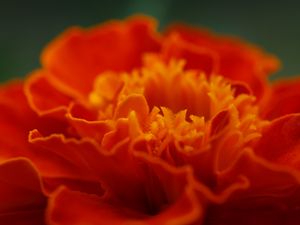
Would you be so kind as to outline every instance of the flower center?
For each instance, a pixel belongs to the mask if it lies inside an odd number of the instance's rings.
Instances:
[[[193,115],[203,117],[207,120],[213,117],[218,112],[241,100],[241,98],[235,96],[235,90],[230,83],[220,76],[214,76],[208,79],[202,74],[194,70],[184,70],[184,60],[172,60],[168,63],[164,63],[156,56],[151,55],[146,57],[145,64],[140,70],[136,70],[131,73],[119,73],[107,72],[99,75],[95,82],[94,89],[89,98],[92,105],[96,106],[101,112],[108,111],[113,114],[113,108],[127,96],[131,94],[141,94],[145,97],[150,108],[157,107],[165,107],[176,113],[182,110],[187,110],[187,115]],[[254,101],[254,97],[248,95],[246,100],[252,104]]]
[[[135,130],[131,136],[135,143],[137,148],[146,149],[151,154],[162,155],[166,149],[175,148],[180,151],[187,152],[200,151],[211,147],[211,142],[223,132],[220,145],[223,149],[226,144],[231,148],[241,149],[248,143],[260,136],[260,132],[265,123],[258,116],[258,108],[255,104],[255,97],[250,94],[244,84],[232,83],[221,76],[212,76],[208,78],[197,70],[184,70],[185,60],[172,60],[166,63],[157,56],[153,55],[147,55],[143,67],[130,73],[121,73],[107,72],[99,75],[94,84],[94,88],[89,97],[90,103],[99,110],[99,120],[115,120],[121,116],[129,119],[129,126],[134,126],[128,130]]]

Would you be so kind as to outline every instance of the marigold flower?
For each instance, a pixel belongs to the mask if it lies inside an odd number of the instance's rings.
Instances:
[[[49,44],[42,53],[42,67],[29,75],[22,81],[16,81],[5,84],[0,88],[0,224],[38,224],[61,225],[97,224],[186,224],[221,225],[245,224],[254,225],[299,224],[300,178],[299,167],[300,119],[298,99],[299,82],[281,81],[270,85],[266,77],[279,68],[279,60],[256,47],[235,38],[220,36],[205,30],[179,25],[170,26],[163,34],[155,31],[155,20],[142,16],[136,16],[123,21],[114,21],[89,29],[71,28]]]

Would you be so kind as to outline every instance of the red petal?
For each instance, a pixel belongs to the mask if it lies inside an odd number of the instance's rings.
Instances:
[[[174,219],[174,213],[168,209],[178,212],[178,217],[182,217],[186,220],[191,220],[199,217],[198,201],[193,193],[193,189],[187,177],[185,170],[181,170],[171,169],[158,163],[147,156],[144,157],[130,154],[129,147],[125,139],[123,143],[119,143],[109,152],[98,149],[95,145],[86,141],[77,141],[69,139],[63,139],[61,136],[53,135],[47,138],[43,138],[39,137],[35,138],[35,144],[37,144],[45,150],[53,155],[57,155],[64,160],[60,162],[54,157],[47,154],[48,163],[52,163],[53,168],[49,172],[54,173],[60,170],[70,178],[73,172],[73,177],[81,177],[81,179],[91,177],[92,179],[100,181],[103,186],[107,191],[105,197],[108,202],[115,204],[122,208],[127,208],[143,214],[150,214],[160,212],[164,215],[166,209],[166,216],[162,216],[164,220]],[[70,163],[77,166],[77,168],[70,167],[72,170],[69,175],[63,168],[67,168]],[[168,213],[172,214],[172,218],[169,218]],[[187,184],[189,188],[186,191]]]
[[[234,193],[225,203],[219,206],[214,206],[208,214],[207,221],[210,224],[245,224],[249,225],[262,224],[272,225],[289,224],[299,224],[300,221],[298,204],[300,196],[300,174],[296,172],[268,162],[257,156],[250,150],[245,149],[244,151],[231,168],[219,174],[218,184],[220,189],[231,184],[241,177],[248,180],[247,188]]]
[[[83,179],[74,179],[63,177],[43,177],[43,185],[45,192],[47,195],[51,194],[56,191],[57,187],[64,186],[74,191],[78,191],[83,192],[88,194],[92,194],[96,195],[101,196],[105,193],[99,181],[91,181]]]
[[[199,184],[194,179],[193,172],[190,167],[186,167],[176,168],[171,166],[158,158],[155,158],[143,153],[135,152],[134,154],[137,159],[140,159],[139,166],[145,174],[144,175],[144,182],[147,195],[147,200],[151,210],[155,210],[153,212],[159,213],[148,221],[154,224],[168,224],[173,222],[175,224],[190,224],[195,222],[200,223],[203,218],[208,196],[207,196],[200,191],[204,199],[198,197],[196,193],[196,188],[199,192]]]
[[[271,91],[270,95],[266,97],[265,102],[262,103],[262,116],[268,119],[274,119],[287,114],[294,113],[300,113],[300,105],[299,101],[300,95],[300,78],[290,80],[279,80],[271,87]]]
[[[241,205],[251,205],[252,201],[257,204],[275,200],[287,198],[287,199],[291,198],[291,195],[296,194],[295,190],[299,188],[300,178],[299,174],[294,171],[288,169],[278,165],[270,163],[256,155],[249,149],[244,149],[244,151],[240,156],[233,164],[232,166],[225,171],[221,172],[218,177],[219,187],[224,187],[232,182],[242,176],[249,180],[249,184],[248,189],[246,189],[242,192],[236,194],[240,197],[234,197],[234,201],[242,201],[244,198],[249,197],[249,202]],[[256,199],[255,196],[261,196],[261,199]],[[289,203],[293,204],[292,202]]]
[[[206,219],[205,224],[214,225],[242,225],[240,224],[247,225],[298,225],[300,220],[299,212],[295,210],[294,212],[288,211],[284,213],[280,210],[276,209],[272,209],[260,208],[258,206],[254,206],[254,208],[248,208],[244,209],[243,207],[236,206],[232,207],[225,207],[225,209],[217,210],[219,209],[214,209],[214,211],[208,213],[208,215]],[[243,203],[241,201],[241,206]],[[247,200],[243,201],[246,202]]]
[[[66,117],[70,124],[75,130],[77,134],[81,137],[87,137],[91,138],[95,140],[99,143],[101,143],[103,136],[107,133],[112,130],[112,125],[107,121],[101,121],[97,120],[97,115],[94,114],[96,114],[93,110],[89,110],[78,104],[72,104],[69,110],[69,111],[66,115]]]
[[[2,225],[10,224],[14,225],[21,224],[31,225],[38,224],[44,224],[44,211],[46,204],[46,198],[42,193],[40,177],[30,162],[27,159],[17,158],[5,162],[0,165],[0,224]]]
[[[174,25],[169,27],[166,34],[177,34],[181,37],[188,42],[216,52],[220,59],[220,66],[221,72],[225,72],[223,74],[231,77],[238,76],[242,77],[247,73],[253,73],[257,72],[261,75],[266,75],[277,70],[279,66],[279,62],[278,59],[271,55],[265,53],[257,47],[242,41],[237,38],[228,37],[224,36],[216,35],[206,30],[197,28],[193,28],[186,26],[178,25]],[[251,69],[247,72],[246,68]],[[237,73],[241,72],[241,74]]]
[[[36,130],[34,130],[30,133],[29,142],[33,145],[31,145],[29,158],[34,162],[41,173],[43,177],[45,185],[45,189],[49,194],[62,184],[75,190],[80,190],[85,191],[88,193],[96,193],[100,195],[104,193],[96,173],[91,167],[90,163],[87,159],[92,160],[90,159],[96,160],[99,154],[97,146],[92,140],[85,140],[67,139],[62,135],[56,134],[46,137],[42,137],[40,133]]]
[[[31,152],[31,158],[41,172],[42,175],[46,177],[63,177],[71,179],[77,179],[89,180],[94,178],[95,176],[89,165],[82,156],[86,151],[86,154],[91,153],[97,154],[97,147],[93,141],[87,140],[66,139],[63,135],[59,134],[53,134],[47,137],[43,137],[37,130],[30,131],[29,141],[32,145]]]
[[[177,34],[187,42],[196,46],[197,47],[205,48],[212,52],[219,57],[219,69],[218,73],[231,79],[236,80],[243,81],[249,84],[255,94],[260,97],[263,91],[266,82],[263,77],[277,70],[279,66],[278,60],[274,57],[266,54],[256,47],[252,46],[237,39],[226,37],[222,37],[212,34],[205,30],[197,29],[179,25],[175,25],[168,29],[167,34],[172,35]]]
[[[186,69],[196,69],[201,71],[208,75],[215,74],[218,72],[218,56],[212,51],[208,49],[193,45],[185,41],[178,36],[174,35],[165,39],[163,45],[162,55],[167,61],[174,58],[181,59],[186,59]]]
[[[50,83],[47,79],[48,73],[45,71],[40,70],[33,73],[26,81],[24,88],[25,93],[29,103],[32,109],[39,115],[45,115],[49,114],[56,115],[61,118],[63,118],[67,110],[67,107],[72,99],[61,93],[52,85]]]
[[[57,86],[66,92],[79,98],[85,98],[92,89],[94,79],[102,72],[107,70],[120,71],[127,71],[141,65],[142,55],[146,52],[159,51],[159,47],[158,34],[155,33],[155,21],[146,17],[133,17],[124,22],[116,21],[112,21],[100,26],[95,27],[88,30],[84,30],[80,28],[73,28],[67,31],[59,37],[46,48],[42,56],[42,65],[51,72],[51,77],[57,81]]]
[[[139,189],[143,185],[141,181],[136,181],[136,179],[140,179],[139,174],[140,173],[136,168],[136,166],[128,155],[127,150],[128,146],[123,146],[118,150],[118,154],[114,154],[116,150],[113,149],[108,152],[100,150],[94,141],[87,139],[82,140],[68,139],[65,138],[61,135],[52,135],[48,137],[43,137],[36,131],[31,132],[31,141],[35,147],[32,151],[33,153],[34,161],[44,177],[63,178],[86,181],[97,181],[103,183],[105,188],[109,187],[112,192],[117,194],[119,198],[130,201],[131,204],[140,206],[142,193]],[[120,183],[126,184],[126,188],[122,185]]]
[[[17,156],[26,156],[30,153],[27,150],[29,149],[28,142],[28,134],[31,129],[37,128],[41,130],[44,134],[55,132],[65,133],[65,124],[62,122],[55,119],[48,118],[44,119],[39,118],[30,108],[27,103],[26,99],[23,92],[23,84],[20,82],[14,82],[0,88],[0,149],[1,147],[0,159],[10,157]]]
[[[20,155],[22,151],[26,148],[27,140],[27,135],[29,130],[32,126],[31,121],[33,121],[37,118],[30,111],[25,98],[22,92],[23,86],[21,82],[15,82],[6,85],[0,89],[0,148],[1,146],[0,161],[5,158]]]
[[[300,156],[299,152],[300,144],[300,114],[293,114],[283,117],[279,118],[273,121],[263,133],[261,138],[257,144],[255,151],[257,154],[271,161],[284,165],[295,168],[300,169]]]
[[[232,82],[231,87],[234,92],[234,96],[236,97],[241,94],[253,95],[252,94],[252,92],[250,88],[246,83],[242,82]]]
[[[55,225],[65,225],[94,224],[104,225],[107,224],[123,224],[127,222],[127,224],[134,224],[134,222],[137,222],[137,219],[146,217],[131,210],[115,205],[109,204],[105,202],[99,197],[94,195],[90,195],[83,193],[67,190],[69,189],[61,189],[54,194],[50,200],[50,203],[48,207],[48,223]]]
[[[145,163],[141,169],[148,175],[145,178],[145,185],[139,187],[147,190],[148,198],[143,198],[144,202],[150,209],[152,206],[156,213],[152,215],[144,211],[140,208],[134,210],[130,209],[131,202],[119,202],[117,198],[116,201],[107,199],[105,200],[98,197],[77,192],[72,192],[65,189],[59,191],[53,198],[49,207],[49,220],[55,224],[79,224],[83,222],[90,224],[119,224],[123,223],[132,224],[189,224],[195,222],[200,222],[203,215],[203,207],[198,203],[198,198],[193,188],[193,184],[187,180],[187,170],[183,169],[182,170],[172,169],[150,159],[146,156],[137,156]],[[128,188],[129,183],[123,183],[120,180],[118,184],[124,188]],[[113,180],[114,173],[110,174]],[[76,211],[81,213],[73,215]],[[161,205],[164,201],[167,205]],[[166,207],[164,208],[154,208],[156,207]]]
[[[212,138],[218,135],[220,135],[225,131],[226,127],[228,127],[230,120],[230,113],[228,110],[224,110],[220,112],[212,118],[211,123],[210,135]]]

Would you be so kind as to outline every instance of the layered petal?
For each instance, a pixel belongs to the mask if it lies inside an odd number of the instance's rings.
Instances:
[[[48,71],[39,70],[32,73],[25,83],[24,86],[24,92],[27,98],[29,104],[33,111],[34,111],[40,116],[44,116],[46,115],[63,119],[66,113],[68,106],[72,100],[71,98],[65,95],[58,90],[51,84],[47,78],[49,73]]]
[[[218,175],[218,183],[219,187],[231,185],[234,180],[244,177],[248,182],[248,188],[234,192],[224,204],[211,207],[208,212],[205,224],[245,224],[249,225],[260,224],[276,225],[283,224],[298,224],[300,219],[299,214],[298,201],[300,192],[299,185],[300,174],[294,171],[269,162],[257,156],[250,149],[246,149],[236,161],[232,167]]]
[[[88,190],[91,185],[98,186],[98,191],[101,195],[102,191],[100,183],[95,179],[95,172],[90,167],[89,163],[83,158],[84,154],[91,154],[90,157],[97,157],[97,149],[96,145],[93,141],[85,140],[77,140],[73,138],[67,139],[62,134],[53,134],[47,137],[43,137],[37,130],[30,131],[29,141],[32,147],[30,157],[37,166],[41,173],[50,191],[61,184],[68,186],[70,185],[75,187],[77,183],[80,186],[85,184]],[[54,185],[54,188],[50,187]]]
[[[74,206],[78,205],[83,200],[83,196],[87,196],[88,200],[81,203],[84,205],[89,203],[87,206],[90,210],[89,199],[99,199],[99,207],[94,215],[93,209],[89,213],[94,217],[89,217],[92,223],[101,223],[100,217],[96,217],[96,212],[100,213],[104,210],[115,216],[116,220],[121,216],[125,221],[136,220],[140,218],[146,218],[150,221],[160,221],[159,223],[164,224],[172,220],[176,221],[185,220],[190,221],[199,220],[204,206],[200,206],[193,189],[193,184],[190,177],[192,172],[185,169],[178,170],[170,168],[169,166],[146,155],[138,153],[133,154],[129,154],[126,142],[121,143],[109,152],[98,149],[93,143],[88,142],[82,143],[69,140],[65,140],[58,136],[52,136],[48,138],[39,138],[35,141],[39,146],[43,145],[50,152],[54,155],[59,155],[67,160],[75,162],[78,167],[83,164],[74,157],[82,160],[89,169],[90,176],[94,176],[94,179],[99,181],[106,191],[100,202],[101,192],[97,193],[98,197],[77,193],[74,198]],[[53,210],[58,210],[57,214],[64,214],[52,220],[62,223],[71,223],[72,220],[68,214],[70,213],[69,208],[66,212],[59,204],[55,204]],[[48,155],[48,160],[59,169],[59,162]],[[87,219],[86,214],[80,214],[75,221],[83,221]],[[87,180],[89,178],[84,174],[81,175],[73,168],[74,176],[81,176]],[[127,209],[130,213],[126,216],[121,213],[123,209]],[[66,219],[71,221],[60,221],[60,217],[67,217]],[[60,163],[66,168],[66,162]],[[84,193],[92,193],[85,190]],[[116,210],[120,212],[115,215]],[[59,195],[59,200],[63,197]],[[151,218],[157,214],[157,217]],[[60,146],[64,148],[60,150]],[[85,144],[85,147],[80,145]],[[76,203],[78,195],[78,202]],[[139,215],[137,217],[132,215]]]
[[[193,28],[181,25],[173,25],[167,29],[167,35],[178,35],[190,45],[194,47],[194,49],[205,49],[215,55],[217,59],[218,71],[216,72],[233,80],[243,81],[249,84],[256,96],[260,98],[265,90],[266,81],[264,77],[277,70],[279,66],[279,61],[273,56],[266,54],[258,48],[249,44],[247,44],[236,38],[227,37],[214,34],[206,30],[197,28]]]
[[[219,63],[218,56],[215,52],[210,49],[201,47],[199,46],[195,46],[185,41],[178,35],[174,34],[170,35],[170,37],[166,37],[163,43],[161,56],[167,61],[173,59],[186,59],[186,69],[195,69],[203,72],[208,75],[217,74],[219,71]]]
[[[142,54],[146,52],[154,52],[158,51],[160,47],[158,34],[154,31],[155,27],[155,23],[152,19],[140,16],[131,18],[124,22],[120,21],[112,21],[100,26],[92,28],[88,30],[84,30],[80,28],[72,28],[67,31],[50,44],[44,51],[42,55],[42,63],[45,68],[50,71],[51,79],[56,81],[56,86],[64,92],[80,99],[85,98],[92,88],[94,79],[102,72],[107,71],[129,71],[136,67],[140,66],[141,62]]]
[[[65,122],[54,118],[47,118],[43,119],[37,116],[31,109],[28,104],[25,96],[23,92],[23,83],[20,81],[16,81],[8,84],[0,88],[0,106],[1,110],[0,125],[0,161],[11,157],[20,156],[28,156],[29,152],[28,139],[28,135],[29,131],[37,127],[43,134],[47,134],[55,132],[63,133],[67,133],[66,131]]]
[[[44,224],[45,221],[44,216],[44,211],[47,203],[47,199],[43,193],[41,184],[41,180],[36,170],[30,161],[24,158],[16,158],[4,162],[0,164],[0,224],[3,225],[9,224],[14,225],[24,224],[25,225],[37,225]]]
[[[71,104],[66,115],[66,117],[69,123],[75,131],[80,137],[88,137],[100,143],[101,143],[102,140],[105,134],[109,132],[113,129],[113,122],[108,120],[98,120],[98,118],[97,111],[92,109],[86,108],[82,105],[73,103],[75,104]]]
[[[145,184],[144,188],[147,192],[148,197],[144,200],[150,204],[148,210],[136,209],[128,208],[124,202],[118,202],[121,200],[107,196],[103,198],[63,189],[53,195],[48,210],[48,219],[51,224],[79,224],[83,222],[91,224],[180,224],[190,224],[195,222],[200,223],[203,217],[205,206],[204,202],[200,203],[192,183],[187,181],[186,175],[191,172],[181,170],[171,169],[160,164],[152,160],[149,161],[147,157],[138,156],[144,158],[145,163],[141,169],[147,173],[149,180]],[[75,217],[72,212],[78,210],[82,212]],[[61,207],[66,204],[71,204],[71,208]],[[167,205],[161,205],[163,199]]]
[[[136,16],[123,21],[114,21],[89,29],[71,28],[48,45],[41,56],[42,68],[31,73],[24,82],[19,81],[8,83],[0,88],[0,224],[41,224],[45,223],[44,210],[49,197],[45,221],[50,225],[119,224],[236,225],[240,224],[255,225],[299,224],[300,175],[299,171],[300,121],[298,98],[299,81],[268,85],[267,76],[278,69],[279,63],[277,59],[258,48],[234,38],[219,36],[203,30],[174,25],[161,35],[155,31],[155,22],[151,18]]]

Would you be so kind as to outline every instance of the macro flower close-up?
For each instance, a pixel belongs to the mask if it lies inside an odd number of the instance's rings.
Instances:
[[[270,81],[268,77],[278,71],[281,66],[280,60],[274,55],[252,44],[238,38],[218,34],[208,30],[183,24],[171,24],[159,32],[155,18],[142,15],[135,15],[122,20],[113,20],[89,28],[71,27],[51,41],[41,52],[41,66],[22,79],[16,79],[2,83],[0,90],[0,224],[51,225],[100,225],[110,224],[147,225],[300,225],[300,78]]]

